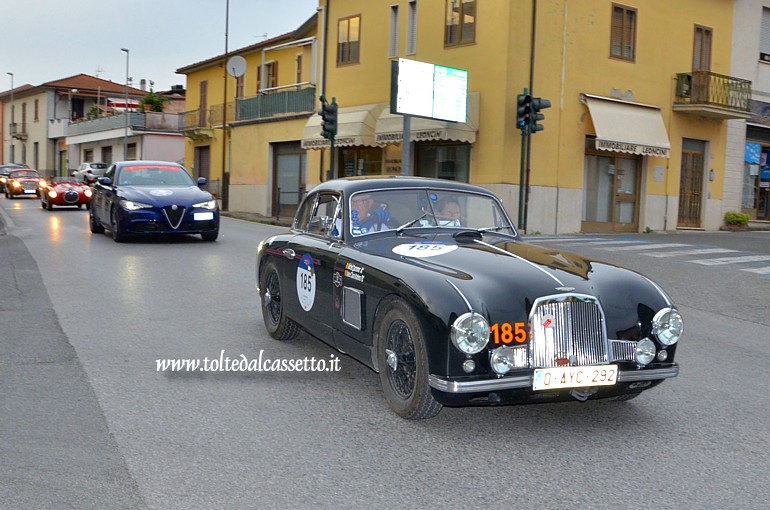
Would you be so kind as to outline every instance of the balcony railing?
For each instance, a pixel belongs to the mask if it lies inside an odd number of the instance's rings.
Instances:
[[[128,126],[134,130],[145,131],[181,131],[182,127],[182,115],[174,113],[148,112],[130,112],[128,115]],[[67,136],[72,136],[95,133],[117,129],[125,128],[126,124],[125,112],[120,114],[107,116],[90,120],[86,120],[69,124],[66,132]]]
[[[9,132],[12,137],[21,140],[27,139],[26,124],[25,122],[19,123],[9,123]]]
[[[751,81],[723,75],[707,71],[695,71],[688,73],[677,73],[676,78],[676,96],[673,109],[677,111],[688,112],[710,117],[727,119],[732,118],[748,118],[750,111],[751,87]]]
[[[278,116],[313,112],[315,108],[315,87],[307,87],[294,90],[277,90],[252,97],[235,100],[237,107],[236,112],[238,121],[262,119]]]

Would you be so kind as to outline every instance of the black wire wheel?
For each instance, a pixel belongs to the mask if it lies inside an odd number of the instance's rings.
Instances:
[[[400,299],[394,299],[385,305],[377,329],[377,348],[379,375],[385,398],[392,409],[403,418],[412,419],[421,419],[430,418],[438,414],[443,406],[435,400],[428,383],[429,374],[424,332],[421,324],[409,306]]]
[[[282,300],[282,288],[279,274],[276,266],[273,261],[268,261],[262,271],[260,278],[260,294],[262,309],[262,313],[266,329],[273,339],[284,341],[294,338],[298,335],[300,329],[298,324],[286,316]]]

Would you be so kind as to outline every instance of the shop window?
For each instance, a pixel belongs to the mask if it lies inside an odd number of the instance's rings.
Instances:
[[[383,168],[383,149],[375,147],[352,147],[348,148],[342,148],[339,150],[340,158],[340,177],[375,175],[381,175]]]
[[[437,178],[465,182],[469,182],[470,144],[440,144],[418,143],[415,148],[415,175],[423,177]]]

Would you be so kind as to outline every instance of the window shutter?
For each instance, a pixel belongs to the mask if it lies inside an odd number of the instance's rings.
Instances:
[[[417,22],[417,0],[411,0],[408,5],[407,26],[407,31],[406,54],[412,54],[416,53]]]
[[[398,48],[399,26],[399,6],[394,4],[391,8],[390,23],[389,44],[388,57],[394,57],[398,56]]]
[[[770,8],[763,7],[762,18],[761,30],[760,47],[760,52],[765,54],[770,55]]]
[[[619,7],[614,7],[613,12],[611,28],[611,55],[620,57],[622,55],[621,51],[623,20],[623,10]]]

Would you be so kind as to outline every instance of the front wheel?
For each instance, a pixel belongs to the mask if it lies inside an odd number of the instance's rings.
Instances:
[[[104,232],[104,227],[95,219],[93,208],[89,212],[89,226],[92,233],[98,234]]]
[[[120,231],[119,221],[118,223],[117,213],[114,207],[111,212],[111,227],[112,235],[114,242],[119,243],[123,243],[126,239],[126,235]]]
[[[436,416],[443,407],[432,395],[428,382],[429,374],[424,332],[421,323],[408,304],[398,298],[385,305],[376,332],[378,336],[377,353],[380,382],[386,399],[391,408],[400,416],[407,419],[424,419]]]
[[[201,236],[202,240],[206,242],[213,242],[217,240],[218,236],[218,231],[213,231],[215,232],[210,232],[202,233]]]
[[[271,337],[277,340],[288,340],[297,336],[300,330],[299,325],[285,315],[282,298],[283,298],[281,281],[276,264],[272,261],[266,262],[266,264],[260,276],[260,294],[263,319],[267,330]]]

